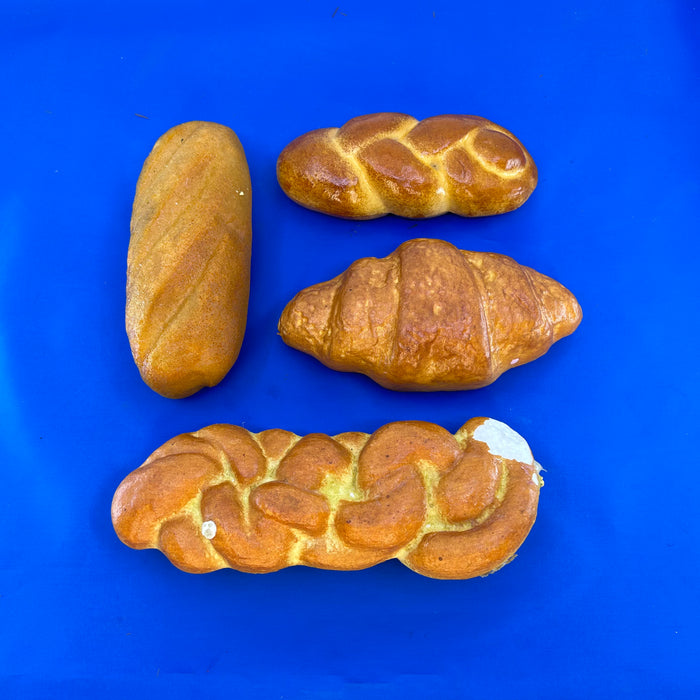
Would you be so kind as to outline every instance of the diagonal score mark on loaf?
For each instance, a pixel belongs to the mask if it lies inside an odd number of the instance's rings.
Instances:
[[[215,245],[205,262],[191,287],[186,294],[179,300],[177,305],[167,318],[162,321],[159,328],[155,328],[150,335],[150,346],[143,357],[143,365],[147,366],[150,358],[157,350],[163,341],[169,329],[178,318],[183,314],[196,298],[198,290],[207,278],[207,274],[212,263],[216,259],[218,254],[221,249],[227,242],[224,235]],[[178,270],[175,269],[171,274],[171,278],[178,279]]]
[[[191,150],[197,146],[191,143],[201,126],[193,127],[173,149],[172,153],[165,163],[158,166],[154,173],[151,167],[140,176],[132,214],[131,231],[133,236],[135,232],[142,231],[141,235],[130,246],[129,264],[137,265],[151,255],[156,246],[175,231],[179,230],[178,224],[182,219],[202,197],[203,193],[209,189],[214,177],[213,168],[210,167],[215,157],[215,153],[204,153],[190,172],[186,179],[181,178],[182,162],[189,162]],[[178,202],[182,199],[186,202],[186,206],[176,210],[175,218],[164,225],[162,234],[141,250],[140,241],[147,235],[147,231],[158,223],[159,218],[172,213],[172,202]],[[156,146],[147,160],[148,165],[157,162],[156,155],[160,149]],[[192,181],[200,183],[193,195],[192,191]],[[182,189],[182,196],[176,199],[174,195],[178,189]],[[132,256],[135,249],[141,253],[139,259]],[[154,193],[159,194],[154,203]],[[162,148],[167,148],[171,144],[165,144]],[[180,163],[175,168],[175,161]],[[144,222],[151,222],[148,227]]]
[[[140,184],[149,193],[156,192],[160,190],[165,180],[171,180],[170,191],[179,181],[178,177],[173,178],[173,173],[179,172],[183,161],[188,161],[191,142],[201,130],[202,126],[194,122],[181,125],[180,142],[173,143],[178,136],[172,131],[167,132],[159,138],[145,162],[140,178],[142,182],[137,184],[137,192]],[[139,214],[135,211],[131,214],[137,214],[134,218],[137,223],[141,217],[155,219],[162,209],[163,203],[167,201],[167,197],[159,197],[160,208],[152,212],[147,204],[152,203],[153,197],[151,193],[148,197],[138,197]],[[171,149],[171,153],[164,163],[158,165],[158,157],[162,150]],[[172,167],[177,162],[177,167]]]
[[[137,343],[139,355],[143,357],[153,351],[156,344],[178,313],[178,309],[173,310],[170,305],[163,303],[164,299],[179,299],[179,295],[168,295],[163,291],[181,278],[192,274],[188,267],[193,257],[191,249],[183,250],[183,244],[187,239],[182,235],[173,241],[173,235],[187,230],[187,226],[180,226],[210,188],[216,173],[210,166],[214,156],[210,154],[200,159],[185,182],[166,169],[158,170],[156,179],[167,176],[170,180],[169,185],[158,197],[156,210],[151,210],[143,201],[155,187],[147,181],[138,189],[145,188],[146,192],[139,192],[137,199],[140,203],[139,212],[134,212],[131,228],[133,237],[135,232],[142,230],[141,235],[130,242],[128,255],[127,300],[134,318],[130,335],[133,342]],[[157,230],[161,224],[162,232],[145,246],[141,243],[152,230]],[[209,241],[215,254],[227,238],[223,236],[218,240]],[[139,290],[157,287],[161,293],[154,297]],[[146,306],[142,300],[134,307],[134,300],[145,299],[151,299],[151,303]],[[209,234],[210,238],[217,229],[212,222]],[[184,206],[174,209],[172,202],[176,205],[183,200]],[[172,221],[159,222],[160,217],[172,218]],[[187,154],[181,146],[175,152]],[[176,195],[177,189],[182,189],[181,197]],[[192,225],[201,225],[200,221],[193,221]],[[213,259],[211,254],[207,260],[207,265]],[[192,248],[202,243],[195,242]],[[173,269],[173,260],[178,265]]]
[[[538,488],[541,484],[527,444],[513,431],[491,419],[472,419],[454,436],[436,425],[412,421],[387,425],[372,434],[346,433],[333,438],[321,435],[301,437],[285,431],[265,431],[256,435],[236,426],[211,426],[194,434],[178,436],[157,450],[142,467],[125,480],[127,491],[131,479],[150,466],[164,465],[162,479],[173,472],[172,459],[203,459],[210,474],[194,495],[170,513],[146,514],[146,520],[161,519],[153,535],[146,535],[140,542],[124,536],[115,519],[118,534],[131,546],[160,548],[178,567],[198,573],[228,566],[250,572],[272,571],[285,566],[303,564],[324,568],[357,569],[395,557],[421,573],[441,578],[457,578],[489,573],[512,557],[534,521]],[[262,513],[255,495],[276,483],[294,487],[328,503],[329,515],[325,531],[310,534],[307,527],[282,524],[277,516]],[[490,559],[477,552],[479,567],[446,571],[428,561],[437,541],[428,542],[428,556],[422,555],[429,539],[474,532],[476,542],[495,527],[498,532],[515,532],[516,541]],[[308,437],[348,458],[334,466],[323,461],[284,466],[286,460]],[[508,431],[502,458],[486,443],[471,436],[486,423]],[[520,456],[508,453],[512,444],[521,444]],[[294,522],[295,513],[281,513],[283,520]],[[392,513],[392,502],[408,494]],[[531,492],[513,496],[512,480],[514,488]],[[119,503],[121,485],[114,499]],[[246,507],[248,516],[240,517]]]
[[[182,197],[175,199],[174,192],[180,185],[177,180],[159,199],[159,208],[148,216],[143,213],[133,219],[131,227],[132,235],[127,258],[128,273],[127,278],[127,299],[141,296],[137,290],[148,285],[152,285],[154,280],[172,267],[168,264],[164,264],[162,258],[176,260],[183,257],[182,252],[178,248],[177,241],[171,240],[174,232],[180,231],[180,222],[188,216],[196,203],[200,201],[204,192],[210,185],[211,175],[207,178],[209,159],[202,161],[198,167],[205,175],[201,180],[194,196],[183,191]],[[163,231],[146,246],[142,246],[141,242],[153,228],[157,230],[158,219],[162,215],[172,215],[173,210],[169,203],[181,201],[185,200],[185,205],[177,209],[174,218],[162,227]],[[139,307],[139,326],[143,325],[144,316],[153,313],[153,308]],[[141,219],[149,219],[148,225],[142,225]],[[133,234],[139,230],[143,231],[137,239]],[[162,282],[166,285],[171,275]],[[141,205],[141,209],[147,208]]]

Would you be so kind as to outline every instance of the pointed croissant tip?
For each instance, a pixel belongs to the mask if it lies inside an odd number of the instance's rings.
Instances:
[[[322,352],[328,332],[329,321],[335,294],[336,280],[331,281],[310,287],[299,292],[295,296],[285,307],[278,322],[278,333],[286,344],[304,352]]]
[[[577,329],[583,318],[583,314],[582,309],[576,298],[571,293],[572,303],[572,312],[568,323],[563,330],[565,330],[564,335],[569,335]]]
[[[581,323],[583,314],[581,307],[573,293],[556,280],[528,267],[523,266],[534,288],[534,292],[539,299],[545,314],[551,324],[552,332],[552,343],[573,333]]]
[[[559,283],[552,280],[559,287],[558,294],[545,295],[544,300],[545,306],[550,316],[553,326],[553,333],[555,341],[570,335],[577,329],[581,322],[583,317],[582,309],[578,301],[572,292]]]

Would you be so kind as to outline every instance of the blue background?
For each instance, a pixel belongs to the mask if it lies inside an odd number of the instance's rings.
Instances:
[[[151,697],[377,698],[396,697],[484,698],[697,697],[700,691],[698,461],[698,256],[700,23],[693,3],[680,1],[432,2],[136,3],[47,3],[4,0],[0,8],[0,395],[0,693],[4,697]],[[134,552],[118,542],[110,523],[110,501],[119,481],[167,438],[217,422],[307,432],[372,431],[387,421],[422,418],[453,430],[478,414],[503,420],[524,435],[546,470],[537,523],[513,564],[485,579],[441,583],[418,576],[394,561],[353,574],[295,568],[260,576],[224,571],[201,576],[183,574],[156,551]],[[406,239],[423,236],[446,239],[465,249],[502,252],[562,282],[576,294],[585,312],[581,328],[536,362],[514,369],[485,390],[444,394],[393,394],[360,375],[336,373],[284,345],[275,332],[280,310],[300,288],[336,276],[358,257],[387,255]],[[141,383],[124,332],[125,277],[131,203],[140,167],[156,139],[171,126],[198,118],[232,126],[246,149],[253,185],[253,262],[248,328],[239,361],[220,386],[179,402],[162,398]],[[297,207],[277,187],[274,162],[284,145],[302,133],[376,111],[404,111],[420,118],[448,112],[483,115],[516,133],[539,167],[539,187],[521,210],[498,217],[467,221],[451,215],[418,222],[391,217],[362,223],[334,219]]]

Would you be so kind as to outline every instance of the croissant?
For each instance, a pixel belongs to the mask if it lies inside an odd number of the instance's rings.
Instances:
[[[127,275],[126,327],[134,359],[145,382],[158,393],[171,398],[189,396],[204,387],[218,384],[231,368],[238,356],[245,330],[250,282],[251,234],[251,185],[245,154],[236,134],[223,125],[205,122],[190,122],[172,128],[159,139],[145,162],[137,184],[132,213]]]
[[[362,569],[395,557],[418,573],[434,578],[457,579],[488,575],[510,561],[534,524],[542,479],[526,440],[506,425],[489,418],[473,418],[453,435],[435,424],[417,421],[389,423],[371,435],[356,432],[337,435],[312,434],[302,437],[276,428],[256,434],[232,425],[214,425],[194,433],[181,435],[164,444],[120,484],[112,502],[112,521],[118,537],[131,548],[158,548],[179,568],[196,574],[228,567],[246,572],[263,573],[294,565],[340,570]]]
[[[332,369],[364,373],[384,387],[397,390],[454,390],[479,388],[494,382],[506,369],[532,361],[545,353],[555,341],[573,332],[581,321],[581,308],[573,295],[559,283],[500,254],[462,251],[442,240],[416,239],[403,244],[387,258],[360,258],[338,277],[300,291],[282,312],[278,327],[285,344],[312,355]]]
[[[278,182],[285,193],[293,200],[304,207],[339,217],[353,219],[371,219],[390,213],[409,218],[427,218],[450,212],[467,217],[501,214],[516,209],[528,199],[537,185],[537,169],[531,157],[516,137],[503,128],[481,117],[460,115],[435,116],[421,121],[401,113],[379,113],[353,118],[342,127],[313,130],[295,139],[280,154],[277,165]]]

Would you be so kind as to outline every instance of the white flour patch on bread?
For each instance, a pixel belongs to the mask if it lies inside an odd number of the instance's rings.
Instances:
[[[533,464],[533,454],[524,438],[504,423],[490,418],[474,430],[473,439],[486,444],[489,452],[493,455],[527,464]]]
[[[215,537],[217,530],[216,524],[213,521],[209,520],[202,523],[201,532],[204,537],[209,540],[213,539]]]

